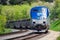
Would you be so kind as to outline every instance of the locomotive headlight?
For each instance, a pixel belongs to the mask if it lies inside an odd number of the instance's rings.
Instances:
[[[44,24],[47,22],[43,21],[43,25]]]
[[[36,22],[36,20],[31,21],[33,22],[34,25]]]
[[[35,24],[35,22],[32,23]]]

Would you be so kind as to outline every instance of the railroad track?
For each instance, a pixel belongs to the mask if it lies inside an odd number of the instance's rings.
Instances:
[[[12,38],[16,37],[21,36],[20,34],[28,32],[28,30],[20,30],[20,31],[9,33],[1,35],[0,36],[0,40],[3,40]]]
[[[45,33],[47,34],[43,33],[34,32],[30,33],[26,35],[22,36],[9,39],[6,40],[37,40],[37,39],[45,36],[49,34],[50,33]]]
[[[3,34],[0,35],[1,36],[5,36],[14,34],[21,33],[27,32],[29,30],[22,30],[14,32]]]

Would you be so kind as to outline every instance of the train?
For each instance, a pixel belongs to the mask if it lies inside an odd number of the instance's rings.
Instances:
[[[36,6],[32,8],[31,7],[30,14],[30,19],[24,19],[16,21],[8,21],[7,23],[7,27],[20,29],[25,29],[36,30],[38,32],[48,32],[48,30],[50,26],[50,19],[49,15],[50,17],[50,12],[48,8],[44,6]]]
[[[48,31],[50,24],[50,19],[49,14],[50,12],[48,8],[44,6],[35,6],[37,7],[33,7],[30,12],[31,20],[31,21],[33,25],[36,29],[38,31],[44,32],[48,32]]]

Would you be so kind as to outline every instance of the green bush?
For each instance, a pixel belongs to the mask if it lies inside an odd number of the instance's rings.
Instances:
[[[60,0],[55,0],[55,5],[52,11],[52,17],[51,15],[52,19],[56,18],[60,19]]]
[[[4,30],[5,28],[6,20],[6,16],[0,15],[0,33],[6,31]]]
[[[30,6],[27,4],[26,6],[25,4],[20,6],[19,5],[7,6],[3,6],[2,9],[2,15],[3,15],[7,16],[7,20],[19,20],[25,18],[29,18],[29,12],[28,11],[30,10]]]
[[[60,7],[56,8],[56,14],[59,19],[60,19]]]
[[[6,16],[2,15],[0,15],[0,34],[10,33],[11,31],[11,29],[9,29],[5,28],[6,23],[7,19],[6,21]]]

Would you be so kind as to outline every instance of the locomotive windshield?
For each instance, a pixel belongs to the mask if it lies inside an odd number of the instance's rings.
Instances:
[[[37,9],[33,10],[33,12],[37,12],[42,13],[42,10],[35,10]]]
[[[47,8],[43,7],[39,8],[41,7],[35,7],[37,8],[33,8],[31,11],[31,18],[33,19],[42,20],[47,18]]]
[[[33,10],[33,12],[38,12],[38,10]]]

